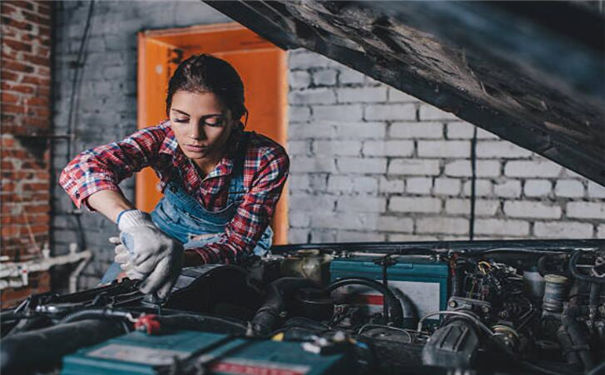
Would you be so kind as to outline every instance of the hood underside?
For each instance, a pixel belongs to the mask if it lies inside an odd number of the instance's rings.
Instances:
[[[283,1],[205,1],[213,7],[284,49],[303,47],[326,56],[472,123],[520,146],[538,153],[605,186],[605,17],[597,2],[521,2],[407,1],[403,2],[287,0]]]

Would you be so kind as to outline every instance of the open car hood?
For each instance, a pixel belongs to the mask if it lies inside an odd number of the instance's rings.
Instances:
[[[600,184],[605,185],[605,52],[605,17],[597,2],[485,2],[351,1],[284,0],[280,1],[205,1],[211,6],[284,49],[303,47],[326,56],[455,115],[518,145],[542,155]]]

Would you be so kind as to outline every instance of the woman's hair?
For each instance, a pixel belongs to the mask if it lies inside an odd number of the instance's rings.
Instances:
[[[192,92],[207,92],[215,94],[221,103],[230,110],[234,119],[238,120],[245,114],[247,114],[247,110],[244,104],[244,90],[243,83],[237,72],[228,62],[213,56],[205,54],[191,56],[179,65],[170,80],[166,100],[166,112],[169,116],[173,95],[180,90]]]

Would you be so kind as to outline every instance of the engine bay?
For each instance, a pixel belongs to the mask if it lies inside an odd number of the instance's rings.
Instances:
[[[138,292],[137,281],[126,279],[78,293],[32,295],[15,309],[1,312],[1,370],[3,374],[39,373],[44,374],[209,374],[489,374],[596,374],[605,372],[605,250],[602,241],[493,241],[390,244],[335,244],[276,246],[270,256],[252,259],[241,265],[209,265],[183,269],[169,299],[159,302]]]

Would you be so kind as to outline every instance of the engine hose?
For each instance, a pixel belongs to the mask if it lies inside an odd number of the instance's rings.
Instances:
[[[15,335],[2,340],[2,345],[0,349],[0,372],[4,375],[29,373],[60,363],[62,357],[81,348],[99,343],[124,333],[124,329],[119,322],[95,319],[96,320],[85,320],[58,325]]]
[[[293,277],[283,277],[269,284],[266,298],[263,304],[257,311],[251,321],[253,332],[260,335],[267,335],[276,329],[279,324],[287,315],[286,308],[286,301],[289,299],[293,292],[301,288],[312,287],[317,287],[315,283],[308,279]]]
[[[196,315],[192,314],[174,314],[176,315],[160,316],[156,318],[159,322],[162,328],[172,330],[192,330],[208,332],[222,333],[226,333],[234,335],[244,335],[248,329],[244,324],[217,317]]]
[[[110,309],[88,309],[75,312],[66,316],[59,322],[60,324],[65,323],[77,321],[87,319],[100,319],[115,318],[131,320],[133,318],[131,313],[127,311]]]
[[[580,273],[577,269],[577,262],[583,251],[577,249],[572,255],[569,260],[568,267],[570,272],[576,279],[588,282],[592,282],[601,284],[605,283],[605,277],[596,277]]]
[[[586,334],[582,331],[580,326],[577,321],[577,318],[580,312],[578,306],[574,305],[568,305],[563,311],[561,318],[562,327],[567,333],[571,341],[572,346],[580,359],[586,370],[590,369],[594,366],[590,353],[590,349]]]
[[[389,322],[397,326],[403,325],[404,318],[409,319],[415,319],[416,317],[414,308],[409,298],[401,300],[397,299],[393,292],[382,284],[374,280],[361,277],[346,277],[338,280],[329,285],[326,289],[326,291],[331,293],[338,288],[349,285],[363,285],[371,288],[381,293],[388,304],[389,312]],[[404,308],[401,307],[403,303]]]

